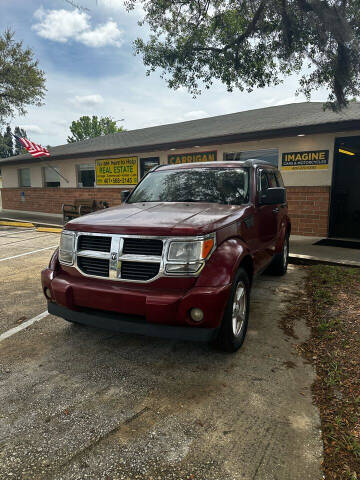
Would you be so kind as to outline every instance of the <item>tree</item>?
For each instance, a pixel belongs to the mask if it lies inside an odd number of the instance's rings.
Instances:
[[[329,92],[328,103],[335,111],[345,107],[352,98],[360,94],[360,0],[148,0],[141,3],[146,14],[141,24],[148,23],[152,33],[147,42],[139,38],[135,41],[135,52],[143,56],[144,64],[149,67],[148,74],[158,68],[162,69],[162,75],[166,76],[169,87],[176,89],[183,85],[195,96],[201,92],[202,87],[210,88],[214,80],[219,80],[231,91],[236,88],[250,92],[254,89],[279,84],[285,76],[295,73],[301,74],[298,92],[303,92],[309,100],[312,91],[325,86]],[[133,9],[138,0],[127,0],[128,9]]]
[[[2,36],[0,34],[0,124],[6,118],[13,117],[16,111],[23,116],[26,112],[26,107],[32,105],[41,106],[46,91],[45,84],[45,75],[43,71],[38,68],[38,61],[34,59],[33,50],[23,47],[23,42],[18,42],[14,40],[14,33],[7,29]]]
[[[90,116],[83,116],[78,119],[80,120],[73,121],[70,127],[70,130],[73,136],[69,136],[67,139],[67,143],[72,143],[83,140],[100,136],[119,132],[124,131],[123,127],[117,127],[116,122],[110,117],[103,117],[99,118],[96,116],[88,117]]]
[[[3,135],[1,133],[0,136],[0,156],[1,158],[5,158],[9,157],[13,155],[13,139],[11,129],[9,125],[8,125]]]
[[[10,126],[8,125],[3,135],[0,131],[0,158],[5,158],[26,153],[26,149],[17,144],[16,140],[13,139],[12,131]],[[26,131],[17,126],[14,130],[15,135],[23,137],[27,137]]]

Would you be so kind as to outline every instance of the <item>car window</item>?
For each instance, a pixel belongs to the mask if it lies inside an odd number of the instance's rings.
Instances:
[[[277,187],[278,186],[275,174],[275,172],[271,170],[268,170],[268,174],[269,184],[271,188]]]
[[[279,187],[284,187],[284,183],[280,172],[278,171],[275,172],[275,173],[277,181]]]
[[[239,205],[249,202],[249,170],[246,168],[214,168],[192,168],[180,169],[158,170],[151,172],[140,182],[129,198],[128,203],[159,202],[204,202]]]
[[[264,170],[260,170],[259,172],[258,181],[258,191],[261,192],[262,192],[268,189],[269,188],[269,184],[267,176],[265,171]]]

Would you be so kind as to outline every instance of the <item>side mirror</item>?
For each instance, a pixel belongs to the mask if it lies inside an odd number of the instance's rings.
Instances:
[[[260,204],[265,205],[281,204],[286,203],[286,189],[282,187],[272,187],[274,188],[269,188],[260,194]]]
[[[121,192],[121,201],[122,203],[126,203],[126,201],[129,196],[131,192],[128,190],[124,190],[122,191]]]

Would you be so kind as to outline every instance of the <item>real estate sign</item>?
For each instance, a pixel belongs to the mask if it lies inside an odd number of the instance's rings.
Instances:
[[[136,185],[138,182],[138,157],[123,157],[116,159],[96,160],[96,185]]]
[[[328,168],[329,154],[329,150],[318,150],[316,151],[288,152],[282,154],[282,158],[281,167],[282,170],[313,170],[326,169]]]

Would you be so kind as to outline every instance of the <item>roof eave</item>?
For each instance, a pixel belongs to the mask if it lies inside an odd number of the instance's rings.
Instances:
[[[337,131],[343,131],[352,130],[356,127],[359,128],[360,120],[350,120],[346,121],[332,122],[323,124],[319,124],[266,130],[242,133],[229,134],[202,138],[196,138],[179,141],[154,144],[148,144],[135,147],[129,147],[105,149],[88,152],[83,152],[53,155],[46,157],[46,161],[93,157],[118,155],[121,154],[130,154],[169,150],[172,148],[180,149],[185,148],[192,148],[195,146],[207,146],[233,143],[243,141],[281,137],[288,137],[300,134],[310,134],[329,133]],[[24,162],[39,163],[44,161],[44,157],[36,158],[27,157],[19,159],[13,157],[8,159],[4,159],[0,162],[0,166],[23,164]]]

